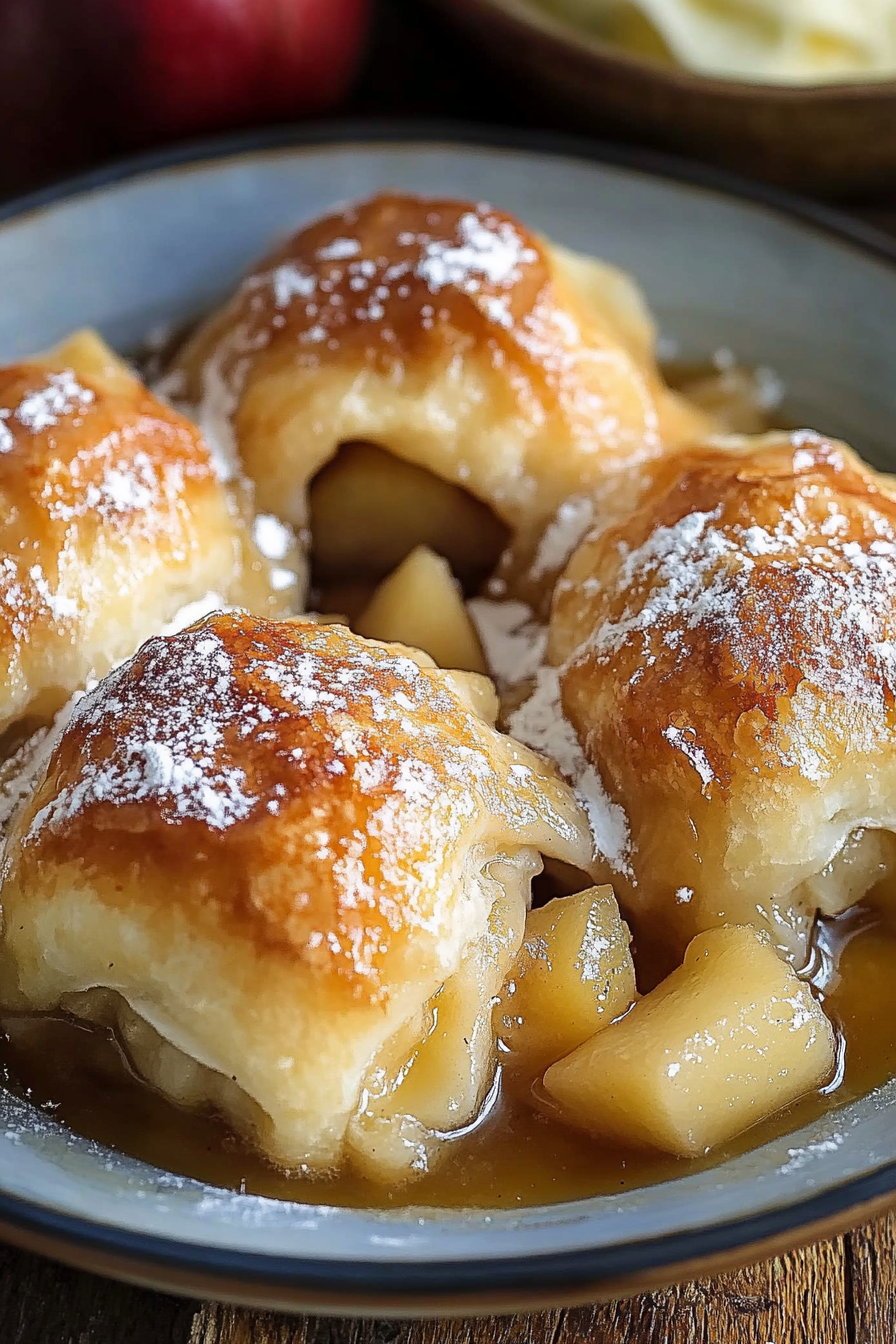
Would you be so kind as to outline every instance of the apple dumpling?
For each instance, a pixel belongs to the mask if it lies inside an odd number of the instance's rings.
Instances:
[[[500,210],[470,202],[383,195],[308,225],[247,276],[231,302],[200,329],[178,361],[187,396],[199,402],[201,423],[215,423],[229,440],[257,488],[260,505],[301,527],[309,520],[309,489],[343,444],[368,444],[418,471],[388,468],[356,450],[328,477],[329,491],[351,501],[379,499],[367,523],[382,542],[365,545],[364,556],[386,551],[378,578],[419,542],[439,548],[439,535],[468,536],[475,550],[491,537],[493,563],[506,536],[517,556],[532,559],[538,541],[560,505],[579,492],[589,497],[620,467],[629,475],[667,446],[706,432],[709,420],[665,387],[653,359],[653,326],[635,285],[613,268],[555,247]],[[314,521],[327,532],[311,539],[332,569],[340,567],[342,546],[354,547],[360,524],[340,528],[331,508]],[[474,523],[477,510],[461,491],[492,512],[491,528]],[[394,488],[366,484],[391,471]],[[464,554],[448,554],[456,571],[463,570]],[[442,487],[421,485],[422,468]]]
[[[362,639],[341,626],[217,614],[177,634],[152,639],[79,701],[31,798],[15,819],[6,847],[0,987],[3,1011],[37,1014],[60,1010],[114,1027],[135,1071],[180,1105],[212,1104],[279,1165],[317,1174],[346,1163],[386,1179],[427,1169],[445,1135],[475,1118],[495,1075],[492,1002],[521,943],[531,880],[544,854],[586,870],[591,862],[591,838],[571,792],[550,765],[489,726],[495,701],[485,678],[438,670],[425,655]]]
[[[234,494],[219,483],[203,439],[189,422],[159,402],[96,336],[85,331],[47,355],[0,369],[0,666],[0,732],[25,717],[47,718],[92,675],[101,675],[169,621],[181,607],[212,592],[220,602],[238,601],[268,615],[290,610],[298,595],[287,536],[279,566],[273,567],[255,547],[250,518]]]
[[[802,962],[815,914],[833,916],[896,876],[896,496],[892,482],[863,465],[847,447],[807,431],[698,447],[659,468],[641,507],[626,521],[590,537],[575,554],[557,588],[551,620],[549,658],[556,665],[565,716],[628,833],[615,856],[614,883],[637,934],[682,952],[695,933],[729,922],[765,928],[782,950]]]

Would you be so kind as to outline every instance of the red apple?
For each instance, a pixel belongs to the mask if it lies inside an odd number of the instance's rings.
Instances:
[[[14,160],[37,175],[56,166],[60,142],[93,143],[108,151],[249,124],[287,120],[333,108],[346,91],[356,67],[366,30],[369,0],[0,0],[0,175]]]
[[[368,0],[66,0],[74,26],[68,25],[95,111],[124,143],[203,133],[220,128],[298,117],[330,108],[342,97],[354,71],[365,31]]]

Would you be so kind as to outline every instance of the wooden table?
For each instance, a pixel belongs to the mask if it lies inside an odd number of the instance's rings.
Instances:
[[[732,1274],[603,1306],[514,1317],[448,1322],[391,1322],[289,1317],[180,1300],[114,1284],[9,1250],[0,1250],[0,1341],[4,1344],[892,1344],[896,1336],[896,1216],[844,1237]]]
[[[896,1214],[849,1235],[730,1274],[603,1306],[506,1318],[421,1323],[286,1317],[168,1297],[109,1282],[0,1246],[0,1344],[894,1344],[896,1340]],[[420,116],[542,128],[563,125],[538,99],[523,98],[499,82],[478,57],[419,9],[419,0],[380,0],[372,52],[359,87],[346,111],[351,116]],[[880,202],[862,216],[896,233],[896,203]]]

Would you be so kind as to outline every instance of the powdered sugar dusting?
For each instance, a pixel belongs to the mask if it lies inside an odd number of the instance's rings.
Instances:
[[[87,806],[102,803],[117,805],[154,800],[165,803],[177,819],[193,818],[221,831],[249,814],[255,799],[245,790],[246,772],[219,759],[225,721],[239,713],[229,657],[218,635],[201,627],[198,637],[181,639],[176,661],[170,657],[171,642],[159,637],[148,642],[138,657],[153,694],[143,700],[142,713],[124,729],[124,714],[133,713],[132,659],[112,672],[76,706],[69,729],[87,734],[88,743],[107,741],[108,750],[100,750],[95,760],[88,759],[78,781],[66,787],[33,818],[32,835],[45,826],[56,831]],[[203,697],[183,694],[185,679],[210,696],[206,706]]]
[[[198,420],[212,443],[219,445],[222,459],[233,467],[236,453],[231,424],[253,353],[267,346],[275,331],[288,323],[296,342],[298,364],[312,366],[340,349],[347,338],[373,339],[392,355],[399,344],[399,328],[426,332],[449,317],[449,290],[472,299],[482,318],[507,332],[515,324],[509,296],[526,269],[540,258],[513,222],[482,204],[464,211],[457,218],[455,203],[442,203],[427,211],[418,200],[408,200],[399,218],[417,220],[424,227],[409,229],[381,214],[378,200],[322,223],[349,231],[358,224],[358,238],[348,231],[301,251],[322,225],[298,234],[292,251],[244,280],[233,302],[234,321],[204,369]],[[370,233],[378,239],[366,252],[363,240]]]
[[[156,517],[156,511],[173,509],[184,494],[184,467],[179,461],[156,462],[142,449],[135,450],[132,442],[120,431],[111,431],[100,442],[83,447],[69,460],[67,476],[51,463],[40,497],[51,519],[67,523],[89,515],[97,516],[107,523],[119,521],[127,514],[131,526],[139,526],[139,515]],[[96,470],[101,463],[101,474]]]
[[[318,249],[317,258],[322,261],[336,261],[349,259],[359,254],[361,250],[361,245],[356,239],[342,237],[334,239],[330,244]]]
[[[480,638],[491,673],[502,690],[507,691],[535,680],[527,699],[508,717],[508,731],[517,739],[554,762],[573,787],[577,799],[587,815],[596,854],[602,855],[617,871],[629,873],[630,840],[628,823],[623,809],[608,798],[599,775],[586,758],[574,730],[562,711],[559,668],[544,666],[548,629],[533,620],[531,608],[519,601],[498,602],[477,597],[467,604]]]
[[[538,259],[534,249],[525,246],[518,232],[508,220],[491,221],[487,205],[478,212],[468,212],[462,215],[458,224],[459,243],[455,246],[442,240],[423,240],[423,252],[414,272],[434,295],[449,285],[469,293],[477,293],[484,280],[494,286],[510,287],[520,278],[521,267]]]
[[[381,789],[388,774],[392,789],[413,803],[433,802],[443,785],[424,759],[389,763],[381,750],[370,752],[364,725],[370,723],[379,739],[390,723],[405,741],[408,734],[440,753],[446,774],[464,785],[474,778],[496,786],[487,757],[464,748],[448,753],[439,720],[459,708],[451,695],[407,657],[397,657],[333,627],[297,626],[295,642],[283,640],[277,625],[218,614],[174,636],[153,638],[132,658],[111,673],[75,708],[70,729],[86,743],[80,775],[36,816],[31,830],[58,829],[88,806],[106,803],[116,805],[155,801],[171,821],[192,818],[221,831],[242,820],[267,799],[265,776],[254,776],[251,743],[270,742],[262,754],[277,758],[283,737],[293,769],[304,770],[305,748],[297,752],[288,725],[304,719],[334,724],[323,732],[333,750],[332,775],[351,775],[362,792]],[[242,637],[245,621],[255,637]]]
[[[0,558],[0,617],[14,662],[8,669],[13,701],[23,710],[29,694],[50,691],[56,676],[63,686],[77,684],[96,659],[108,666],[94,640],[104,641],[110,602],[141,602],[141,583],[160,566],[187,571],[199,545],[191,507],[193,484],[210,478],[210,463],[191,432],[161,408],[138,398],[132,414],[122,411],[115,398],[100,400],[67,375],[28,368],[28,391],[2,421],[19,450],[3,464],[8,474],[7,492],[18,510],[7,522],[7,554]],[[6,383],[21,388],[22,373],[14,369]],[[27,645],[40,644],[41,653],[27,652]]]
[[[77,600],[51,589],[49,584],[40,564],[34,564],[29,570],[29,576],[34,586],[34,590],[49,610],[56,621],[65,621],[73,618],[78,615],[79,607]]]
[[[267,559],[274,561],[285,560],[295,542],[290,528],[274,515],[268,514],[258,514],[253,525],[253,539],[258,550]]]
[[[223,349],[211,355],[203,367],[201,400],[196,407],[181,406],[186,413],[192,413],[211,452],[217,475],[224,484],[241,476],[238,447],[231,419],[238,404],[238,395],[222,370],[228,351]]]
[[[528,441],[543,436],[548,419],[556,418],[574,441],[569,452],[583,458],[582,481],[593,474],[584,462],[605,447],[650,455],[659,445],[659,418],[651,388],[625,349],[597,333],[556,288],[553,259],[523,225],[487,204],[383,195],[304,227],[265,265],[245,278],[214,332],[216,342],[203,373],[198,417],[203,430],[234,463],[233,416],[250,383],[285,358],[301,378],[325,365],[349,377],[356,367],[361,381],[347,389],[341,423],[365,414],[367,378],[390,380],[400,404],[410,391],[402,389],[401,369],[420,357],[438,383],[465,378],[469,357],[476,386],[484,363],[501,378],[521,417],[518,465],[484,470],[491,502],[516,500],[530,510],[537,483],[526,469]],[[568,512],[548,537],[539,564],[548,566],[572,544]],[[307,409],[312,436],[326,435],[334,411],[316,419],[312,404]],[[450,474],[465,481],[471,463],[458,459]]]
[[[25,396],[12,413],[22,426],[34,433],[40,433],[59,424],[61,418],[82,413],[95,401],[94,391],[80,386],[71,369],[59,372],[47,374],[45,387],[32,392]]]
[[[803,1148],[788,1149],[788,1161],[779,1168],[780,1174],[784,1175],[800,1170],[816,1159],[835,1153],[843,1146],[845,1139],[843,1134],[835,1131],[829,1137],[806,1144]]]
[[[79,596],[75,597],[51,585],[41,564],[36,562],[23,571],[17,560],[10,556],[0,559],[0,613],[6,626],[17,644],[25,644],[30,639],[34,620],[48,611],[57,626],[60,638],[69,638],[69,628],[65,624],[78,616],[86,597],[83,584],[77,589]]]
[[[543,662],[547,641],[547,628],[534,621],[532,609],[521,601],[495,601],[484,598],[474,598],[467,603],[468,610],[480,639],[490,672],[500,686],[508,688],[519,684],[533,677]]]
[[[292,264],[287,263],[276,267],[271,273],[270,282],[276,308],[287,308],[295,297],[309,298],[314,292],[316,283],[314,276]]]
[[[624,646],[635,646],[648,667],[659,656],[674,663],[689,657],[687,633],[705,628],[713,640],[726,646],[745,669],[758,670],[774,687],[796,655],[801,659],[800,672],[826,692],[866,698],[881,681],[892,695],[896,689],[896,667],[886,613],[896,605],[896,534],[888,517],[869,509],[866,521],[877,535],[862,543],[854,539],[852,522],[831,498],[822,522],[809,520],[799,494],[793,507],[784,511],[774,526],[721,522],[721,509],[687,514],[674,524],[656,527],[644,543],[630,552],[623,544],[611,599],[623,600],[620,614],[598,626],[576,656],[607,665]],[[869,661],[876,675],[868,678]],[[693,760],[702,777],[704,767]]]
[[[76,706],[86,692],[80,690],[59,712],[50,726],[39,730],[20,747],[0,768],[0,836],[4,832],[8,823],[19,807],[33,792],[49,761],[50,757]],[[97,683],[92,681],[89,688]]]
[[[265,621],[242,614],[216,614],[176,635],[153,638],[78,703],[47,771],[55,795],[39,795],[34,812],[21,820],[14,843],[29,846],[81,823],[115,829],[114,809],[139,809],[140,830],[199,823],[207,831],[202,843],[243,823],[266,827],[287,810],[296,866],[324,892],[331,880],[346,918],[335,918],[328,896],[320,924],[295,934],[309,950],[345,963],[349,974],[376,978],[393,931],[411,922],[434,938],[438,963],[453,963],[472,926],[481,925],[493,896],[477,875],[504,852],[538,848],[574,863],[584,859],[584,827],[570,794],[530,756],[471,712],[448,675],[352,635],[343,627]],[[136,824],[132,816],[118,817],[126,831]]]
[[[281,592],[296,586],[299,581],[299,576],[295,570],[279,566],[273,566],[270,571],[270,579],[271,587],[274,592]]]
[[[530,570],[531,579],[537,580],[560,570],[566,563],[592,523],[594,515],[594,504],[590,497],[576,496],[562,503],[555,517],[545,530]]]
[[[715,780],[715,774],[706,753],[697,741],[695,732],[691,729],[684,729],[670,725],[663,731],[663,735],[670,744],[684,755],[700,777],[704,791]]]
[[[31,589],[26,590],[26,582],[15,560],[8,555],[0,559],[0,610],[15,640],[22,641],[28,637],[31,615]]]
[[[609,799],[597,772],[585,757],[574,730],[562,711],[559,668],[543,666],[537,673],[535,687],[527,701],[509,717],[508,729],[514,737],[551,759],[572,784],[577,798],[585,810],[591,828],[596,854],[604,857],[616,871],[631,875],[629,860],[631,845],[628,821],[623,808]]]

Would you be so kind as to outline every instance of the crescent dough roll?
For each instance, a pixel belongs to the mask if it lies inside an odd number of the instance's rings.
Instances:
[[[530,550],[562,502],[577,492],[591,493],[611,471],[654,457],[667,444],[707,432],[707,419],[666,389],[653,361],[653,328],[642,298],[629,279],[612,268],[553,246],[506,213],[486,205],[385,194],[306,226],[247,277],[228,306],[201,329],[181,357],[190,395],[203,401],[202,422],[226,420],[263,508],[279,512],[296,526],[306,524],[308,483],[343,443],[367,440],[479,498],[508,526],[517,549]]]
[[[294,575],[278,598],[271,590],[271,570],[256,549],[234,499],[217,480],[206,445],[192,425],[156,400],[95,335],[82,332],[50,355],[0,370],[0,729],[27,715],[48,716],[93,674],[99,675],[171,619],[180,608],[213,590],[221,602],[237,601],[275,615],[296,592]]]
[[[628,814],[629,850],[617,859],[616,892],[642,933],[682,950],[695,933],[726,922],[768,927],[779,947],[800,958],[815,913],[835,915],[896,871],[896,704],[896,492],[891,481],[862,464],[849,448],[804,430],[692,449],[660,469],[641,508],[627,521],[587,540],[574,556],[559,586],[552,615],[549,658],[561,667],[562,707],[612,800]]]
[[[363,640],[344,628],[217,614],[173,636],[153,638],[79,702],[30,804],[17,816],[6,847],[0,997],[6,1010],[48,1011],[58,1008],[114,1025],[137,1071],[179,1104],[214,1103],[277,1164],[320,1172],[338,1165],[347,1152],[370,1174],[422,1169],[439,1140],[428,1128],[454,1129],[474,1116],[493,1077],[494,1050],[470,1029],[491,1019],[492,995],[520,945],[531,876],[542,852],[584,868],[591,863],[590,835],[571,793],[549,765],[494,730],[481,714],[495,711],[490,684],[474,674],[442,672],[422,653]],[[433,1001],[454,996],[455,1035],[443,1045],[455,1070],[431,1069],[410,1118],[420,1120],[409,1144],[401,1142],[407,1113],[396,1093],[398,1066],[433,1036]],[[491,967],[478,971],[479,946],[496,939]],[[397,1134],[380,1157],[383,1121],[392,1118]],[[467,1050],[467,1079],[456,1082]]]

